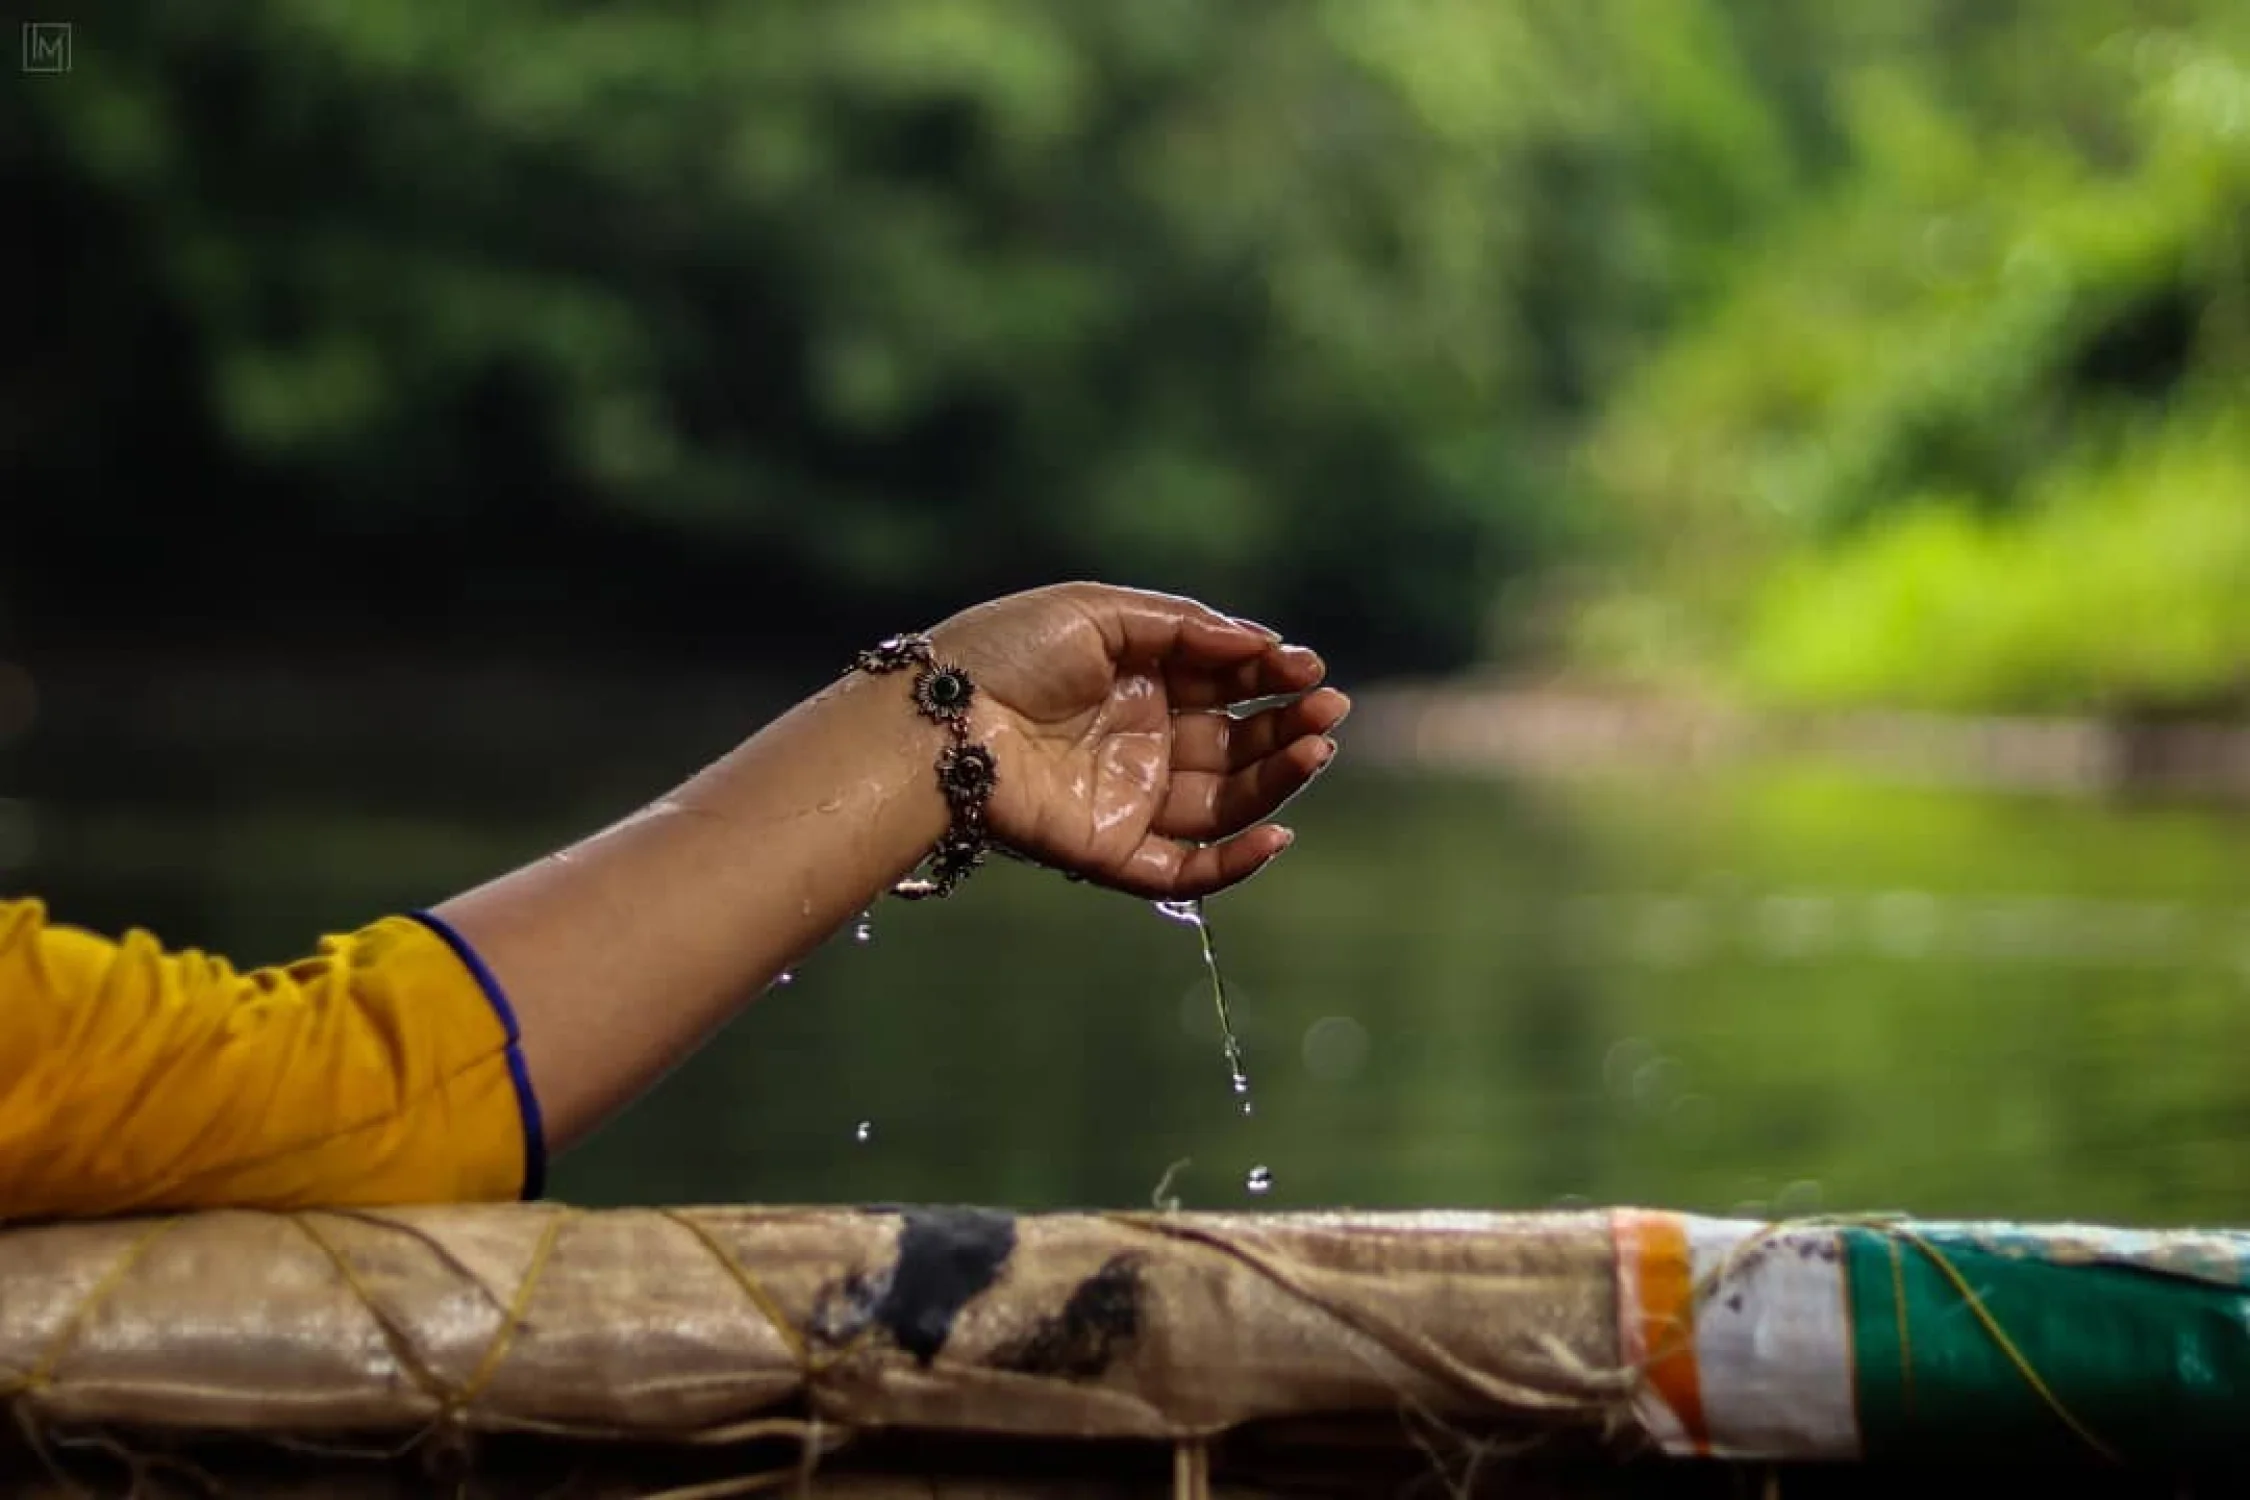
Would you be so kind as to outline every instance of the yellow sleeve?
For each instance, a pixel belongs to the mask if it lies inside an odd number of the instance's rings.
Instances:
[[[505,996],[466,944],[434,917],[392,917],[322,942],[313,958],[245,973],[196,950],[169,952],[139,930],[117,941],[51,922],[38,901],[0,902],[0,1218],[43,1218],[230,1206],[280,1208],[481,1200],[538,1195],[543,1158],[539,1121]]]

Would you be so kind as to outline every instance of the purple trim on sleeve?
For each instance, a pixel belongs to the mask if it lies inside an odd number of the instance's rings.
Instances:
[[[533,1201],[544,1194],[547,1169],[547,1152],[541,1112],[520,1047],[520,1030],[516,1015],[499,982],[469,943],[448,923],[426,910],[407,914],[440,937],[470,971],[502,1025],[507,1039],[506,1055],[517,1098],[524,1137],[525,1172],[521,1198]]]

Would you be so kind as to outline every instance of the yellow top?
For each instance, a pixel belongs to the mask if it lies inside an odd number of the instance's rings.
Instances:
[[[246,973],[192,949],[168,953],[145,931],[115,941],[50,921],[39,901],[0,902],[0,1219],[41,1218],[228,1206],[284,1208],[478,1200],[538,1195],[543,1159],[538,1113],[516,1046],[514,1018],[496,983],[459,936],[429,915],[387,918],[352,934],[325,938],[312,958]]]

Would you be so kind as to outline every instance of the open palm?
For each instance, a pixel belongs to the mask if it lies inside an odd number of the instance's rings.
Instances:
[[[993,836],[1020,853],[1103,884],[1160,899],[1201,896],[1244,879],[1289,844],[1290,833],[1266,821],[1328,762],[1335,745],[1327,736],[1350,706],[1342,693],[1319,687],[1325,667],[1310,650],[1282,645],[1271,633],[1175,596],[1072,583],[1012,596],[963,612],[932,633],[940,655],[965,665],[980,688],[973,729],[992,749],[1001,768],[988,813]],[[1229,707],[1265,698],[1288,700],[1237,716]]]

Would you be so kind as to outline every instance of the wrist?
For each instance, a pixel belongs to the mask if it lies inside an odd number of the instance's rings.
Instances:
[[[967,673],[973,686],[965,726],[968,739],[989,749],[998,758],[1020,738],[1021,720],[995,694],[994,683],[1002,674],[1002,666],[981,639],[984,632],[949,621],[927,632],[936,660],[958,666]],[[1006,756],[1012,760],[1015,751],[1011,747]]]
[[[933,773],[936,760],[951,740],[945,730],[918,711],[911,678],[906,674],[877,674],[854,669],[832,691],[850,728],[843,737],[872,755],[856,775],[840,760],[836,769],[862,793],[874,791],[889,814],[885,819],[893,836],[883,841],[895,864],[908,850],[893,841],[904,837],[916,859],[945,831],[950,815]]]
[[[947,651],[955,643],[931,633],[893,637],[861,652],[854,662],[858,675],[904,683],[905,710],[926,727],[922,741],[939,740],[928,758],[924,785],[934,790],[944,818],[943,828],[926,847],[914,873],[891,886],[891,894],[910,899],[947,896],[983,863],[991,848],[989,809],[997,778],[997,760],[988,739],[978,737],[977,727],[990,722],[988,706],[968,665]]]

